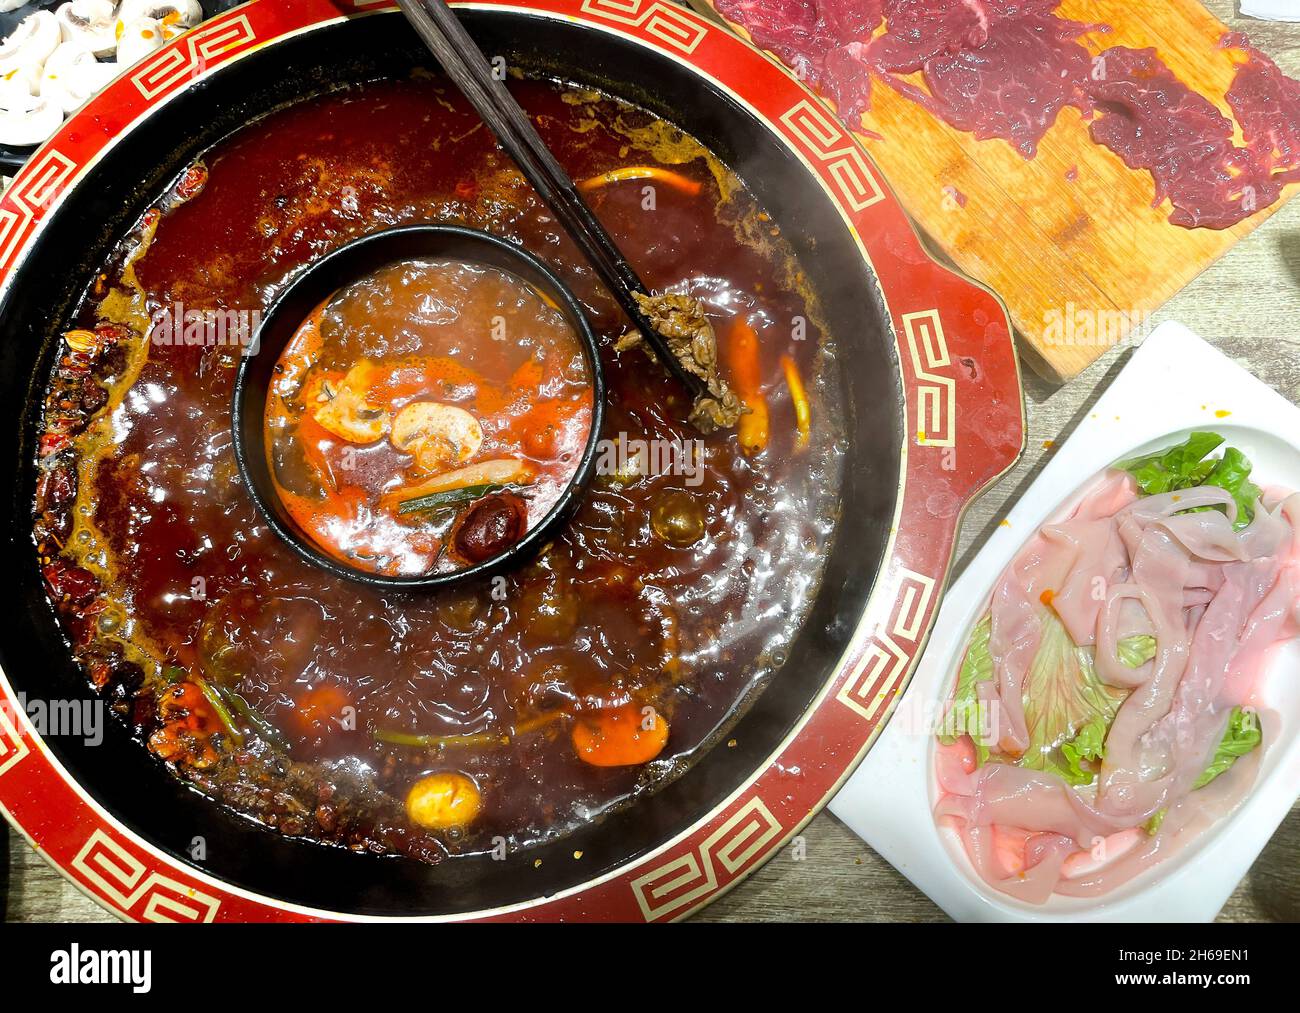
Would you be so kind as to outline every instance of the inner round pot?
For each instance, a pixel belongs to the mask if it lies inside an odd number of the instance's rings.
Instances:
[[[616,33],[601,33],[559,18],[517,11],[479,10],[460,13],[481,47],[531,76],[555,78],[616,95],[686,129],[743,177],[786,234],[819,300],[844,363],[843,424],[848,447],[841,516],[814,605],[783,666],[724,733],[729,747],[704,751],[687,774],[652,796],[511,861],[495,862],[488,855],[427,866],[407,860],[373,858],[279,836],[210,802],[175,779],[116,723],[107,724],[103,744],[92,747],[77,739],[49,738],[49,747],[85,791],[118,820],[174,858],[242,889],[288,904],[351,914],[416,915],[488,913],[579,888],[678,836],[707,816],[759,771],[821,693],[855,633],[884,556],[897,501],[904,428],[899,363],[879,288],[838,208],[795,153],[747,105],[688,65]],[[30,535],[40,400],[63,330],[109,250],[179,170],[223,137],[265,111],[354,82],[406,74],[431,62],[399,15],[383,14],[314,28],[244,56],[178,93],[124,134],[76,186],[33,244],[6,295],[2,378],[6,430],[18,436],[18,452],[7,456],[6,563],[19,578],[6,586],[12,632],[0,646],[0,661],[15,690],[38,698],[93,699],[46,600]],[[201,865],[188,858],[195,837],[218,843]],[[87,236],[85,222],[102,222],[102,232]]]
[[[232,436],[235,456],[243,481],[268,525],[301,559],[342,579],[393,590],[434,590],[474,580],[519,565],[554,537],[573,513],[594,473],[604,417],[605,382],[595,334],[577,298],[543,261],[507,241],[478,230],[455,226],[421,225],[384,230],[353,241],[310,265],[273,303],[238,366],[232,404]],[[591,382],[591,427],[582,455],[565,490],[544,517],[524,537],[490,559],[451,572],[409,577],[391,577],[350,567],[321,551],[293,520],[274,487],[266,452],[263,418],[268,390],[281,354],[305,318],[325,300],[344,286],[384,267],[417,258],[433,258],[492,266],[522,279],[555,303],[577,335]]]

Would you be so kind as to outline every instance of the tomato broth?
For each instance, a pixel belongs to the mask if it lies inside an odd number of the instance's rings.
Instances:
[[[336,293],[302,324],[278,358],[265,406],[265,444],[276,492],[298,526],[325,552],[349,566],[390,577],[448,573],[501,555],[547,515],[573,477],[591,431],[592,383],[577,333],[561,313],[528,283],[494,266],[442,261],[409,261],[388,266]]]

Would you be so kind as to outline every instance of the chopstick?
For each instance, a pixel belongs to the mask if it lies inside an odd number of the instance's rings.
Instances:
[[[661,362],[688,391],[693,401],[707,392],[703,380],[685,370],[634,298],[634,294],[648,295],[649,291],[610,237],[506,87],[494,75],[489,62],[443,0],[398,0],[398,5],[446,71],[588,259]]]

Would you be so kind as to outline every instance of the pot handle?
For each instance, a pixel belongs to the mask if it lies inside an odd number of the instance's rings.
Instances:
[[[889,716],[927,642],[948,577],[962,514],[979,493],[1010,469],[1023,453],[1026,432],[1021,375],[1006,307],[989,290],[933,261],[918,248],[891,285],[885,264],[876,262],[890,300],[901,368],[905,417],[905,445],[902,496],[894,531],[894,541],[864,618],[865,639],[841,671],[841,681],[832,697],[861,718],[848,737],[853,753],[865,748]]]
[[[930,260],[926,270],[911,269],[905,299],[915,307],[892,307],[906,401],[907,486],[900,528],[925,527],[929,544],[937,528],[954,538],[961,514],[976,496],[1013,466],[1023,452],[1026,433],[1022,380],[1007,309],[996,296],[979,284]]]

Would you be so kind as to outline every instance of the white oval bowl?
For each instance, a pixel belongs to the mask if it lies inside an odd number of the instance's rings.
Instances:
[[[1104,896],[1086,899],[1056,896],[1043,905],[1024,904],[996,891],[977,877],[954,829],[939,827],[932,814],[939,792],[933,768],[935,718],[949,693],[971,629],[986,607],[995,582],[1033,533],[1078,499],[1085,486],[1112,463],[1178,442],[1193,430],[1214,430],[1251,457],[1257,484],[1300,490],[1300,409],[1179,324],[1167,322],[1145,341],[1074,433],[1069,437],[946,595],[931,640],[897,712],[866,760],[831,803],[831,810],[950,915],[958,920],[1014,922],[1079,921],[1212,921],[1300,795],[1300,640],[1287,643],[1273,653],[1256,691],[1265,748],[1256,783],[1238,808],[1165,860]]]

